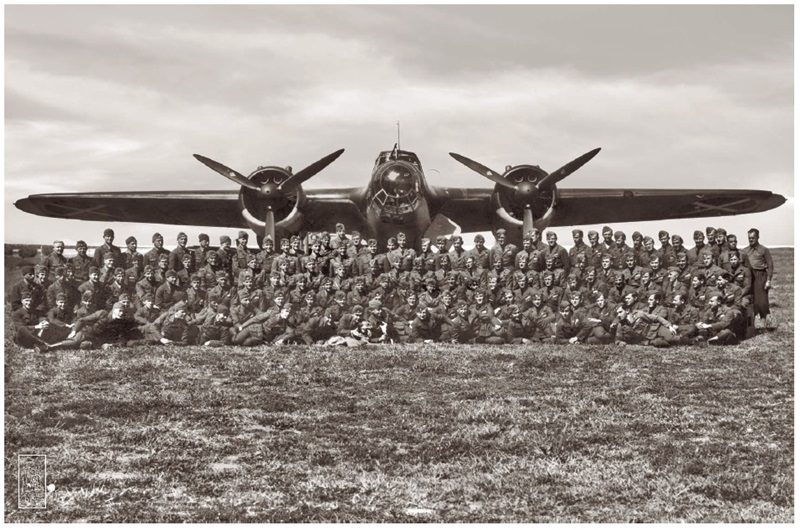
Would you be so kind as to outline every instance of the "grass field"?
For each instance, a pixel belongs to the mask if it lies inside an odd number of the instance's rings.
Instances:
[[[5,522],[64,521],[235,522],[793,522],[794,295],[792,250],[773,250],[777,269],[772,300],[781,328],[729,348],[699,347],[660,350],[644,347],[535,346],[531,347],[392,346],[346,350],[317,347],[245,349],[217,349],[162,347],[58,353],[40,356],[6,342],[5,433]],[[45,510],[17,510],[17,454],[36,453],[48,455],[48,483],[56,484]]]

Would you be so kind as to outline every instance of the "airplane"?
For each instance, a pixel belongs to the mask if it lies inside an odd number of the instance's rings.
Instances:
[[[401,150],[396,143],[392,151],[380,151],[366,187],[303,189],[302,185],[337,159],[345,150],[337,150],[295,173],[291,167],[261,166],[247,176],[211,159],[196,153],[195,158],[212,170],[239,185],[239,191],[170,191],[36,194],[14,202],[18,209],[40,216],[97,221],[211,226],[253,229],[260,244],[266,235],[272,238],[323,231],[334,232],[336,223],[342,222],[349,230],[358,230],[364,238],[375,238],[381,243],[403,231],[410,245],[415,245],[423,236],[434,240],[438,235],[506,229],[506,241],[518,244],[534,227],[541,231],[548,226],[561,226],[723,216],[761,212],[780,206],[787,199],[770,191],[722,189],[560,189],[557,185],[597,155],[601,148],[593,149],[549,174],[537,165],[524,164],[508,167],[501,173],[457,153],[449,153],[454,159],[494,183],[494,187],[472,188],[431,186],[426,180],[420,160],[414,152]]]

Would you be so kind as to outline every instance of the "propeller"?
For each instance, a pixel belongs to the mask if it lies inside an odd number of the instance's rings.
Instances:
[[[280,184],[270,181],[260,184],[249,179],[238,172],[218,162],[204,156],[196,154],[193,155],[196,159],[214,171],[245,188],[257,192],[260,199],[266,203],[267,209],[265,216],[265,236],[269,235],[274,241],[275,237],[274,203],[284,199],[286,195],[291,193],[334,161],[343,153],[345,149],[340,149],[311,164],[300,171],[289,176],[285,181]]]
[[[515,186],[504,179],[502,175],[483,165],[459,154],[450,152],[450,156],[470,169],[504,187],[511,189],[515,189]]]
[[[597,148],[584,154],[568,163],[559,169],[551,173],[537,183],[537,190],[545,189],[553,186],[565,178],[584,165],[600,152],[601,148]]]
[[[192,155],[199,161],[216,172],[243,187],[253,190],[259,190],[260,186],[249,180],[245,176],[230,168],[218,162],[198,154]]]

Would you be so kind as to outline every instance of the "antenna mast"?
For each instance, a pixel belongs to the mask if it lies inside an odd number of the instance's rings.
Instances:
[[[398,119],[397,124],[397,146],[398,152],[400,149],[400,124]]]

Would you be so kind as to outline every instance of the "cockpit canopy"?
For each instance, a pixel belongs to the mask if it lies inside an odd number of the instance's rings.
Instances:
[[[422,167],[419,159],[415,153],[401,150],[393,150],[391,151],[382,151],[377,157],[373,171],[381,165],[393,160],[404,161],[416,167],[422,172]]]

